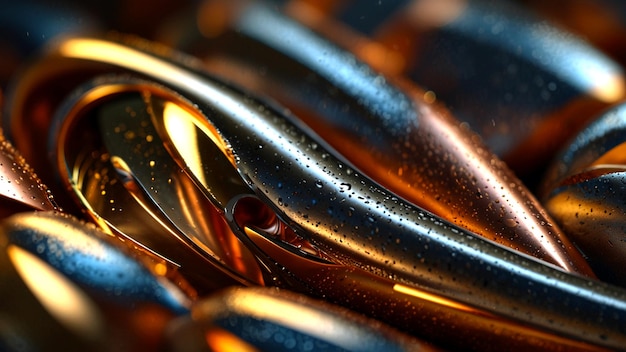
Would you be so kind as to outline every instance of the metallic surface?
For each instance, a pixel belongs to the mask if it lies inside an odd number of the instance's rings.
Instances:
[[[235,337],[241,343],[262,351],[363,351],[435,351],[432,347],[389,328],[379,322],[365,318],[351,311],[284,290],[265,288],[231,288],[204,299],[195,304],[189,316],[180,318],[171,324],[170,332],[172,341],[178,339],[174,351],[198,351],[219,350],[217,347]]]
[[[609,335],[618,340],[625,337],[619,312],[626,308],[622,290],[595,282],[590,287],[587,279],[562,272],[483,240],[418,209],[388,193],[344,164],[315,140],[270,107],[221,86],[199,79],[207,84],[200,92],[174,84],[177,93],[194,102],[217,134],[204,137],[217,140],[234,162],[243,179],[270,208],[289,226],[302,236],[312,241],[341,263],[384,277],[389,277],[402,286],[426,292],[485,311],[523,321],[528,324],[601,345],[605,345]],[[343,276],[327,276],[327,284],[311,288],[320,292],[336,289],[335,283]],[[615,320],[608,324],[605,315],[609,310]],[[289,270],[299,264],[286,262],[285,267]],[[590,318],[593,311],[602,317]],[[539,300],[544,295],[552,300]]]
[[[200,193],[191,182],[178,176],[182,171],[164,153],[158,135],[152,131],[137,128],[147,113],[140,95],[129,98],[121,95],[126,89],[123,84],[106,85],[106,79],[96,79],[73,92],[72,97],[61,104],[52,121],[49,148],[60,178],[91,219],[107,232],[133,244],[150,255],[167,261],[202,295],[229,285],[258,284],[263,282],[250,254],[241,257],[242,248],[221,247],[224,241],[234,237],[220,215]],[[101,100],[114,101],[102,107]],[[130,105],[124,103],[134,98],[135,103]],[[132,171],[127,164],[133,164]]]
[[[352,0],[334,2],[325,15],[311,16],[310,6],[320,8],[316,1],[295,0],[290,4],[291,14],[330,36],[382,70],[404,74],[421,86],[432,91],[434,96],[448,107],[458,119],[465,122],[482,137],[487,145],[527,182],[537,182],[537,173],[547,166],[553,155],[595,115],[626,97],[626,83],[623,70],[615,61],[586,42],[584,37],[577,37],[526,11],[514,1],[468,0],[432,0],[394,1],[400,9],[363,29],[360,19],[380,16],[376,2]],[[335,19],[372,39],[374,43],[355,39],[356,35],[341,38],[331,22]],[[555,5],[565,17],[568,13],[569,2],[564,6]],[[348,16],[355,13],[362,13],[361,17]]]
[[[4,135],[0,130],[0,216],[4,217],[21,211],[32,210],[59,210],[52,195],[20,154],[13,146],[10,142],[5,139]],[[0,105],[2,107],[3,97],[0,91]]]
[[[622,286],[626,286],[626,274],[623,269],[626,264],[626,220],[626,205],[624,198],[626,183],[626,106],[621,104],[604,113],[582,131],[562,153],[552,166],[544,181],[544,204],[548,210],[586,256],[590,264],[601,279]]]
[[[21,211],[30,210],[57,210],[57,206],[54,201],[52,195],[24,159],[6,139],[0,133],[0,214],[5,216],[11,214]]]
[[[594,347],[587,344],[545,333],[536,328],[521,324],[513,319],[433,293],[428,289],[419,289],[353,266],[334,262],[339,260],[323,253],[317,253],[310,247],[304,252],[301,240],[296,247],[282,240],[289,227],[275,216],[272,209],[260,201],[239,175],[226,143],[220,141],[217,131],[207,124],[203,115],[176,93],[142,80],[134,80],[124,76],[110,76],[96,79],[77,95],[77,100],[69,102],[79,105],[83,97],[92,97],[89,108],[101,114],[83,113],[83,117],[100,118],[100,131],[109,147],[106,152],[124,161],[124,174],[118,179],[123,181],[134,174],[134,188],[145,189],[145,197],[154,201],[169,197],[179,199],[175,187],[154,187],[169,179],[171,184],[184,183],[184,175],[189,175],[194,185],[204,188],[204,194],[222,210],[223,214],[234,227],[234,233],[225,230],[220,236],[237,236],[255,253],[269,276],[266,282],[295,289],[328,299],[385,321],[419,336],[427,337],[458,348],[459,342],[444,341],[452,332],[464,346],[482,336],[480,343],[472,342],[473,348],[490,349],[514,338],[520,339],[515,346],[527,348],[533,346],[554,349],[566,346],[570,349],[589,349]],[[158,171],[176,161],[185,172],[152,173],[151,177],[138,176],[146,170],[146,164]],[[181,228],[190,225],[184,216],[169,217],[173,224]],[[443,335],[429,324],[434,318],[448,328]],[[61,113],[62,124],[72,124],[77,116],[66,117]],[[412,307],[410,312],[393,309],[395,305]],[[127,210],[122,198],[116,197],[117,206]],[[491,329],[498,326],[498,338],[491,337]],[[358,210],[348,204],[350,211],[358,218]],[[202,232],[197,229],[191,229],[188,237]],[[76,124],[77,129],[84,132],[88,129]],[[114,93],[104,97],[99,92]],[[178,133],[184,138],[176,142]],[[110,123],[123,116],[119,123]],[[139,150],[150,152],[134,154]],[[122,149],[136,150],[130,153]],[[332,155],[327,156],[332,164]],[[343,252],[336,255],[341,259]],[[301,232],[305,237],[308,231]]]
[[[427,103],[424,92],[407,85],[401,88],[373,71],[350,54],[287,18],[260,6],[252,6],[241,11],[233,22],[231,30],[212,40],[202,37],[192,40],[192,34],[186,33],[181,45],[205,60],[207,69],[223,79],[241,85],[255,93],[276,100],[292,111],[359,170],[399,196],[447,220],[489,239],[572,271],[593,276],[581,255],[545,213],[540,204],[510,170],[481,144],[478,137],[462,127],[439,106]]]
[[[311,240],[343,264],[377,278],[390,278],[399,285],[394,288],[406,293],[427,292],[427,297],[442,297],[444,302],[457,302],[464,306],[517,321],[523,325],[594,345],[617,348],[625,344],[626,293],[618,288],[567,273],[506,249],[467,232],[413,206],[389,193],[339,160],[318,140],[280,112],[180,64],[172,64],[155,56],[112,42],[88,39],[73,39],[59,43],[57,55],[51,54],[40,67],[34,66],[26,82],[45,88],[47,80],[40,75],[44,72],[68,82],[67,73],[86,66],[95,71],[123,68],[147,76],[194,104],[190,109],[206,116],[205,124],[212,127],[210,136],[227,150],[242,178],[269,207],[289,226],[302,236]],[[336,289],[335,283],[341,277],[330,277],[326,286],[311,287],[321,295]],[[27,85],[15,94],[16,102],[29,97],[20,95],[30,91]],[[408,307],[402,316],[420,319]],[[117,61],[114,55],[123,53],[125,60]],[[354,298],[344,294],[343,304]],[[100,54],[105,48],[109,55],[105,58]],[[11,121],[19,124],[21,114]],[[365,285],[368,280],[355,282]],[[450,324],[456,323],[439,316]]]
[[[66,215],[54,212],[19,213],[3,220],[0,226],[0,274],[3,283],[0,287],[0,346],[4,350],[57,350],[80,351],[89,350],[102,351],[141,345],[150,346],[154,341],[142,340],[147,336],[141,333],[153,328],[153,333],[159,336],[161,325],[175,317],[189,311],[190,299],[186,293],[173,286],[165,277],[164,273],[157,277],[155,271],[163,271],[163,264],[154,263],[152,267],[145,266],[124,252],[106,243],[103,239],[106,235],[95,228]],[[152,319],[138,326],[134,324],[143,317]]]
[[[147,197],[159,205],[159,210],[169,215],[173,225],[181,229],[181,233],[190,237],[200,237],[207,234],[226,235],[237,241],[237,237],[225,230],[217,234],[202,227],[195,228],[193,219],[186,218],[181,209],[188,208],[171,202],[187,200],[193,202],[192,206],[205,215],[208,210],[197,197],[183,197],[175,192],[177,183],[184,183],[184,173],[172,167],[175,161],[167,159],[165,147],[155,128],[149,124],[164,111],[171,111],[171,104],[163,104],[147,85],[133,86],[132,81],[124,80],[116,83],[113,77],[95,79],[93,85],[78,94],[72,94],[78,98],[67,102],[95,110],[97,114],[80,111],[67,116],[62,108],[58,117],[64,122],[54,125],[75,124],[77,116],[91,118],[97,121],[102,138],[111,159],[120,158],[116,163],[124,163],[121,180],[132,178],[136,188],[141,188]],[[388,332],[389,336],[384,336],[382,324],[363,319],[358,320],[346,310],[341,310],[341,319],[329,305],[321,306],[315,301],[302,297],[297,305],[293,300],[296,296],[285,293],[270,295],[261,291],[232,291],[227,300],[221,296],[194,303],[191,315],[199,323],[188,322],[186,330],[199,328],[196,324],[208,323],[208,316],[214,316],[217,323],[227,324],[220,327],[237,335],[247,337],[248,343],[276,351],[282,344],[275,344],[274,339],[250,340],[250,331],[257,331],[254,336],[265,336],[267,331],[275,331],[276,336],[295,336],[296,346],[284,345],[293,350],[314,344],[316,350],[337,350],[338,346],[351,350],[417,350],[425,350],[415,340],[410,348],[409,339],[397,333]],[[194,134],[178,122],[173,132],[184,133],[185,141],[189,142]],[[230,305],[232,296],[250,296],[246,297],[234,297],[239,302],[248,302],[246,309],[240,311]],[[229,176],[228,170],[212,169],[219,161],[208,158],[209,165],[205,169]],[[332,327],[332,335],[315,333],[322,326],[322,321]],[[200,247],[210,252],[216,245],[209,242]],[[227,185],[221,184],[217,192],[231,191]],[[198,342],[185,340],[178,343],[188,346]],[[201,157],[211,156],[204,147]],[[223,343],[214,339],[206,340],[210,344]],[[85,97],[91,98],[88,104],[80,100]],[[216,331],[209,329],[207,335],[214,336]],[[107,81],[112,81],[117,89],[107,85]],[[98,91],[109,95],[99,97]],[[264,325],[266,330],[254,330]],[[173,114],[181,114],[183,110],[177,110]],[[83,133],[87,132],[85,128],[78,128]],[[248,193],[253,194],[249,189],[244,189]],[[134,94],[125,92],[135,90]],[[142,94],[135,92],[143,89]],[[58,131],[50,130],[53,135]]]
[[[150,302],[158,304],[179,314],[189,311],[190,298],[186,293],[171,285],[165,278],[153,274],[165,269],[156,263],[150,270],[134,258],[104,241],[106,235],[95,228],[66,215],[50,212],[15,214],[3,223],[2,228],[8,245],[18,246],[37,256],[73,281],[86,288],[95,290],[121,303],[133,305],[139,302]]]
[[[23,102],[36,103],[36,95],[28,95],[33,87],[46,88],[55,82],[72,83],[71,73],[83,69],[83,80],[88,73],[123,69],[151,78],[197,105],[190,108],[207,117],[206,123],[218,133],[211,136],[228,150],[242,178],[273,211],[299,234],[319,245],[333,257],[375,277],[391,278],[408,292],[421,291],[476,309],[519,321],[526,325],[599,346],[616,347],[625,345],[626,293],[615,287],[566,273],[482,239],[417,208],[389,193],[339,160],[317,139],[280,112],[189,68],[199,63],[186,60],[187,65],[173,64],[156,56],[113,42],[77,38],[62,42],[21,81],[25,84],[14,93],[13,131],[20,132],[19,124],[28,121],[29,114]],[[327,286],[314,287],[321,295],[326,290],[336,290],[332,277]]]

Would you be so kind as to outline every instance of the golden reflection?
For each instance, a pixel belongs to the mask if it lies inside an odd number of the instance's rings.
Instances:
[[[161,77],[176,77],[180,84],[187,86],[191,90],[202,92],[208,90],[206,83],[194,75],[189,73],[186,69],[168,63],[163,61],[157,57],[117,43],[103,40],[94,39],[74,38],[62,42],[58,49],[59,55],[63,57],[86,60],[91,60],[95,62],[106,63],[128,69],[135,70],[140,73],[153,74],[157,71]]]
[[[312,308],[280,298],[240,291],[231,300],[230,304],[234,310],[258,319],[272,322],[291,329],[349,350],[357,349],[362,347],[363,341],[368,341],[368,336],[362,332],[350,328],[350,324],[346,324],[332,313]]]
[[[27,251],[15,245],[8,245],[7,251],[10,258],[17,271],[28,287],[50,314],[66,327],[79,335],[94,339],[100,336],[103,329],[102,319],[93,301],[74,284],[39,258]]]
[[[196,125],[192,122],[195,117],[177,104],[170,102],[164,102],[163,115],[164,124],[170,139],[180,152],[181,154],[186,156],[185,162],[187,166],[203,185],[207,185],[207,181],[202,168],[203,164],[199,151],[196,145],[189,142],[197,140]],[[207,136],[213,137],[213,135],[207,133]]]
[[[597,73],[594,77],[597,84],[591,89],[590,94],[591,95],[606,103],[613,103],[623,99],[624,95],[626,95],[626,82],[624,81],[624,77],[616,75],[611,76],[607,77],[603,77]]]
[[[476,309],[469,306],[446,298],[441,296],[434,295],[419,289],[407,286],[400,284],[394,284],[393,289],[395,291],[403,294],[408,295],[431,302],[436,304],[455,309],[468,312],[475,314],[483,314],[482,312]]]
[[[189,198],[190,202],[181,203],[181,211],[187,215],[186,219],[190,221],[206,235],[198,244],[207,251],[215,253],[231,267],[258,283],[263,283],[263,279],[255,259],[236,237],[215,210],[221,210],[226,205],[218,203],[225,200],[217,194],[216,187],[229,187],[224,184],[218,184],[213,180],[209,180],[204,169],[206,161],[202,159],[209,153],[199,145],[199,140],[208,137],[214,145],[218,147],[220,153],[232,164],[235,164],[226,149],[224,142],[219,138],[218,133],[210,123],[202,123],[207,120],[197,112],[191,111],[178,102],[164,101],[162,115],[165,132],[168,142],[172,144],[176,150],[175,154],[183,156],[184,163],[194,177],[194,182],[198,182],[211,192],[210,201],[214,202],[216,209],[209,209],[209,207],[197,207],[203,201],[198,198],[196,187],[189,178],[180,178],[182,194],[178,197],[183,201]],[[222,172],[226,171],[221,167],[217,167]],[[210,247],[205,247],[205,243]]]
[[[205,333],[205,339],[211,351],[220,352],[227,352],[231,351],[244,352],[251,352],[258,351],[255,347],[233,334],[225,330],[217,328],[212,328]]]
[[[626,143],[623,143],[616,146],[605,153],[600,157],[595,160],[590,166],[591,167],[614,166],[619,166],[623,167],[626,163]]]
[[[466,0],[423,0],[419,1],[413,1],[407,10],[414,25],[420,27],[425,27],[438,28],[455,21],[460,15],[464,13],[468,5]]]

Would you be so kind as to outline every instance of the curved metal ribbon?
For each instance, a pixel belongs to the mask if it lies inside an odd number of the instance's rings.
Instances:
[[[443,297],[445,302],[460,302],[463,306],[505,317],[563,336],[601,346],[619,348],[625,344],[626,293],[619,288],[568,274],[475,236],[399,199],[337,159],[331,151],[281,112],[224,85],[191,68],[195,63],[175,64],[133,48],[111,42],[79,38],[64,41],[38,65],[34,67],[14,96],[16,116],[26,117],[23,102],[36,97],[28,94],[33,87],[47,88],[56,79],[63,78],[65,83],[71,82],[69,74],[80,68],[90,68],[82,72],[122,70],[149,78],[191,101],[217,133],[213,137],[229,151],[242,178],[275,213],[301,235],[320,245],[338,260],[375,278],[393,278],[395,293],[407,295],[426,292],[431,297]],[[335,290],[336,277],[318,290]],[[27,120],[14,119],[17,125]]]
[[[626,181],[625,133],[626,129],[626,105],[620,104],[601,115],[584,129],[561,153],[550,168],[544,180],[542,200],[547,209],[587,257],[591,265],[602,280],[622,286],[626,285],[626,275],[622,269],[626,263],[626,247],[624,243],[624,231],[626,227],[624,216],[626,209],[624,202],[624,185]]]
[[[585,261],[567,238],[546,214],[539,203],[513,173],[480,143],[477,136],[463,128],[440,107],[427,102],[423,91],[378,74],[352,55],[297,23],[263,6],[248,6],[235,16],[231,29],[226,28],[217,38],[206,38],[190,29],[184,33],[181,46],[206,62],[205,67],[214,75],[243,86],[256,94],[274,99],[292,111],[353,165],[387,189],[415,204],[479,235],[572,271],[593,276]]]

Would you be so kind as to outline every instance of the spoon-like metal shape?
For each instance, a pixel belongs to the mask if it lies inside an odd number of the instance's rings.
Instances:
[[[626,248],[624,239],[626,206],[624,202],[624,186],[626,179],[626,106],[621,104],[606,112],[583,130],[561,154],[554,163],[545,178],[543,188],[544,195],[543,202],[548,210],[586,256],[594,270],[602,280],[615,283],[622,286],[626,285],[626,275],[622,269],[626,263]]]
[[[134,180],[129,181],[136,185],[156,203],[160,212],[167,216],[180,233],[189,238],[204,251],[210,253],[225,266],[233,268],[243,276],[248,278],[253,282],[262,282],[259,271],[250,252],[242,244],[228,229],[218,227],[224,224],[219,213],[219,209],[215,209],[212,203],[185,177],[179,177],[183,172],[174,161],[170,159],[160,137],[155,129],[151,128],[150,117],[155,109],[161,109],[165,107],[146,105],[146,100],[150,101],[150,92],[144,92],[143,100],[133,96],[112,103],[109,96],[103,97],[109,103],[99,111],[99,130],[102,134],[102,140],[115,165],[123,164],[119,169]],[[183,129],[181,138],[190,138]],[[221,168],[218,164],[212,167],[219,173]],[[183,109],[173,113],[185,113]],[[88,92],[93,98],[94,92]]]
[[[327,351],[435,351],[436,349],[425,343],[402,334],[376,321],[368,319],[351,311],[284,290],[264,288],[232,288],[197,302],[193,307],[189,316],[180,318],[172,323],[169,330],[174,352],[190,351],[220,350],[219,346],[230,345],[234,339],[251,350],[284,351],[304,350]]]
[[[224,79],[244,86],[257,94],[271,97],[290,109],[362,172],[396,194],[445,219],[491,240],[557,265],[567,270],[593,276],[582,256],[547,215],[540,204],[510,170],[480,143],[477,136],[463,128],[440,107],[427,103],[423,92],[408,85],[400,89],[360,62],[352,55],[290,20],[261,6],[250,6],[238,14],[231,29],[212,41],[202,36],[182,47],[205,59],[208,70]]]
[[[201,242],[200,247],[212,253],[211,248],[223,249],[202,235],[213,233],[209,228],[193,226],[198,218],[185,216],[185,206],[177,201],[188,201],[192,207],[198,207],[199,213],[206,216],[211,205],[204,204],[198,195],[185,200],[180,197],[193,195],[193,190],[181,196],[173,184],[185,182],[183,172],[174,168],[175,162],[169,159],[164,145],[150,120],[150,116],[160,116],[162,110],[174,115],[187,113],[177,105],[154,96],[149,85],[123,79],[116,81],[115,77],[95,78],[96,85],[89,84],[87,89],[81,91],[68,103],[74,106],[83,106],[100,113],[95,114],[82,111],[67,115],[64,108],[58,116],[63,122],[54,124],[63,129],[64,125],[70,125],[82,132],[86,131],[85,125],[77,124],[77,118],[95,118],[109,157],[120,159],[115,163],[123,163],[124,167],[117,167],[126,175],[133,178],[134,187],[143,189],[144,196],[158,203],[159,210],[167,215],[174,225],[186,236]],[[278,308],[275,304],[268,306],[266,298],[257,308],[256,314],[249,311],[234,311],[233,306],[224,306],[220,309],[234,313],[227,318],[230,325],[221,327],[234,331],[241,329],[233,319],[245,319],[250,316],[265,314],[264,320],[280,333],[297,334],[298,346],[314,343],[318,349],[344,347],[351,347],[347,350],[377,350],[383,346],[397,350],[414,350],[423,345],[413,343],[414,348],[409,348],[408,339],[397,333],[387,332],[390,336],[384,336],[385,329],[380,323],[364,332],[365,328],[346,318],[352,316],[345,311],[341,312],[342,317],[337,316],[337,312],[325,306],[323,313],[322,308],[302,307],[298,309],[299,314],[290,314],[285,318],[285,308],[297,309],[284,300]],[[254,193],[242,183],[238,176],[225,171],[233,168],[223,157],[211,158],[211,154],[220,153],[219,149],[210,154],[207,148],[215,145],[209,141],[198,156],[207,162],[203,169],[209,177],[204,179],[205,184],[214,186],[211,190],[214,199],[229,201],[231,196]],[[333,327],[341,326],[341,330],[334,329],[334,334],[325,338],[314,333],[313,327],[320,327],[319,322],[309,319],[307,329],[301,326],[295,330],[302,323],[303,315],[309,318],[315,309],[318,317],[327,323],[334,321]],[[168,131],[178,134],[182,140],[191,141],[196,132],[175,121]],[[208,314],[224,315],[213,309],[207,312],[205,303],[190,314],[197,320]],[[221,236],[230,235],[230,238],[221,238],[221,243],[238,241],[237,237],[228,231],[222,231]],[[267,341],[251,341],[267,349],[276,350],[277,346],[268,345]],[[262,263],[273,267],[272,276],[283,270],[271,265],[269,260]],[[197,342],[184,340],[183,345],[188,346]],[[274,314],[282,316],[282,323],[276,320]],[[97,92],[105,92],[109,95],[99,97]],[[60,135],[74,135],[71,131],[64,132]],[[210,216],[210,220],[216,221],[221,219]],[[238,263],[223,263],[236,267]],[[91,97],[87,105],[84,97]],[[245,332],[254,327],[247,325]],[[360,324],[366,324],[367,320],[362,320]],[[279,280],[271,280],[274,285]],[[283,293],[284,297],[293,297]],[[198,189],[197,193],[204,197]],[[108,80],[113,86],[107,85]]]
[[[154,346],[154,341],[146,339],[151,328],[153,336],[161,335],[164,324],[175,316],[187,313],[193,292],[185,292],[170,283],[164,272],[167,267],[160,262],[146,266],[104,240],[106,235],[94,227],[63,214],[51,212],[17,214],[3,220],[0,226],[0,275],[3,283],[0,287],[0,327],[0,346],[9,351],[18,350],[46,350],[51,348],[72,351],[107,351],[111,345],[122,349]],[[150,316],[152,326],[137,325],[137,320]]]
[[[560,148],[597,114],[626,97],[626,79],[620,65],[576,35],[562,30],[528,11],[514,1],[475,0],[471,1],[443,0],[414,0],[392,1],[386,13],[377,2],[347,0],[334,2],[327,8],[321,8],[315,1],[295,0],[287,4],[289,13],[325,33],[384,71],[408,75],[411,80],[431,91],[430,96],[444,102],[458,119],[465,122],[483,138],[488,146],[500,157],[526,182],[536,184],[542,172]],[[334,20],[373,40],[358,40],[358,35],[342,37]],[[567,14],[568,5],[557,7]]]
[[[178,177],[182,172],[173,161],[167,159],[158,135],[145,124],[145,116],[150,116],[139,93],[131,97],[124,95],[124,84],[106,85],[106,77],[88,83],[60,105],[52,123],[50,149],[59,169],[59,177],[91,219],[107,232],[133,244],[151,255],[165,260],[177,267],[178,271],[202,296],[224,286],[263,283],[259,269],[248,251],[238,245],[228,226],[216,210],[187,178]],[[102,99],[110,103],[102,105]]]

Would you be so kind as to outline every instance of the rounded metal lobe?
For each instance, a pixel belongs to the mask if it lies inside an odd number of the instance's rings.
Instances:
[[[142,262],[108,243],[104,240],[107,235],[99,231],[95,226],[77,220],[70,216],[53,212],[18,213],[6,219],[1,228],[6,238],[6,244],[19,247],[37,256],[49,265],[82,287],[102,294],[112,301],[131,306],[143,302],[149,302],[157,304],[179,314],[187,312],[190,304],[189,292],[185,292],[174,286],[166,279],[163,271],[167,269],[161,264],[155,263],[151,266],[147,266],[148,262]],[[156,276],[157,272],[162,272],[162,276]]]
[[[155,267],[146,266],[103,240],[106,235],[95,228],[66,215],[54,212],[17,213],[0,222],[0,277],[3,283],[0,287],[0,347],[9,351],[58,349],[70,351],[108,351],[110,346],[132,349],[140,346],[147,348],[158,345],[161,328],[175,316],[188,312],[190,298],[162,276],[154,274],[165,268],[157,263],[152,263]],[[141,324],[142,319],[152,319],[148,326]]]
[[[623,269],[626,264],[626,204],[624,200],[626,189],[626,167],[612,168],[598,168],[576,175],[578,182],[559,186],[545,202],[546,208],[572,239],[585,255],[594,271],[601,280],[622,286],[626,286],[626,274]]]
[[[626,104],[621,104],[605,112],[585,128],[560,154],[545,177],[542,190],[545,207],[584,254],[600,279],[622,286],[626,286],[626,275],[622,269],[626,263],[625,231],[626,227],[626,204],[623,199],[626,189]]]
[[[366,318],[346,309],[284,290],[264,288],[230,288],[195,303],[189,316],[181,318],[171,324],[170,338],[178,347],[174,351],[191,351],[190,347],[196,344],[214,348],[234,338],[252,350],[288,351],[313,349],[317,351],[435,351],[436,349],[425,343],[402,334],[377,321]]]

